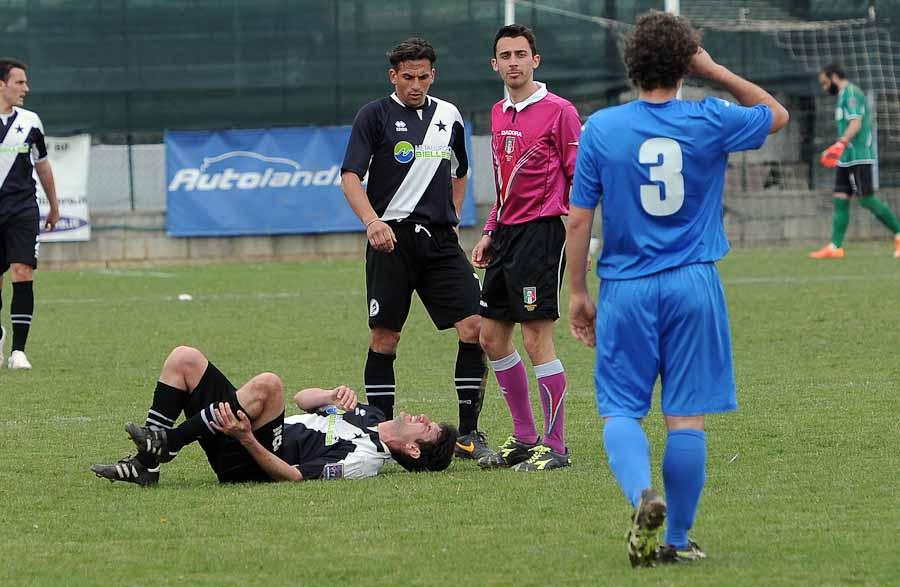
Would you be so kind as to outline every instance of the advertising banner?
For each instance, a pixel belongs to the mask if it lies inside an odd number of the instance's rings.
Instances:
[[[208,132],[182,131],[167,132],[165,137],[167,186],[167,233],[172,236],[209,236],[299,234],[364,231],[364,227],[348,205],[340,188],[340,169],[350,132],[350,126],[314,128],[286,128]],[[463,211],[463,225],[475,224],[475,205],[471,178]]]
[[[37,184],[37,196],[41,219],[41,229],[40,242],[67,241],[90,241],[91,231],[87,200],[87,186],[91,140],[88,134],[67,137],[46,137],[48,156],[53,173],[60,213],[60,217],[54,232],[45,232],[43,226],[49,212],[49,204],[42,186],[35,173],[35,180]]]

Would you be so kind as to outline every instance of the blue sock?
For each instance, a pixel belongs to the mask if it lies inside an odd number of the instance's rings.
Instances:
[[[706,438],[704,430],[681,429],[669,432],[662,466],[667,506],[667,514],[666,543],[681,548],[688,546],[688,532],[693,525],[706,477]]]
[[[650,457],[650,450],[649,443],[638,419],[623,417],[614,417],[607,420],[603,429],[604,446],[607,454],[609,466],[627,499],[631,502],[633,507],[637,507],[642,491],[651,486]]]

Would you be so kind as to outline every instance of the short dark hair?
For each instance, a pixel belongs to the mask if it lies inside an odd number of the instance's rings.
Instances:
[[[17,68],[21,69],[24,71],[28,70],[26,64],[18,60],[10,58],[0,58],[0,80],[5,82],[8,81],[9,74],[12,69]]]
[[[624,59],[629,78],[640,88],[648,91],[661,88],[675,88],[679,81],[687,75],[691,61],[699,49],[700,36],[687,19],[667,13],[653,10],[640,16],[633,31],[629,34],[625,44]]]
[[[838,79],[846,79],[846,75],[844,67],[842,65],[835,63],[831,63],[824,66],[821,71],[825,76],[829,78],[833,75],[837,75]]]
[[[419,37],[411,37],[402,42],[386,54],[393,68],[396,69],[401,62],[427,59],[433,65],[437,59],[436,53],[432,45],[425,40]]]
[[[420,440],[415,441],[420,449],[420,457],[415,459],[404,453],[392,453],[393,459],[405,469],[412,472],[441,471],[447,468],[451,462],[458,434],[457,428],[449,424],[440,423],[441,432],[437,440],[428,442]]]
[[[533,56],[537,54],[536,45],[536,39],[532,30],[526,26],[518,24],[510,24],[500,28],[495,35],[493,49],[493,55],[496,56],[497,44],[501,38],[511,38],[524,37],[528,42]]]

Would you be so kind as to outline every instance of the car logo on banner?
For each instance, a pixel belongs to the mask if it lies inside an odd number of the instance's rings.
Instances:
[[[201,166],[197,168],[186,167],[177,170],[168,186],[168,191],[220,191],[289,188],[315,186],[339,186],[341,181],[340,166],[335,164],[326,169],[304,169],[298,161],[282,157],[271,157],[252,151],[230,151],[211,157],[204,157]]]
[[[401,141],[395,144],[394,155],[395,160],[402,164],[410,163],[414,158],[415,149],[412,144],[406,141]]]

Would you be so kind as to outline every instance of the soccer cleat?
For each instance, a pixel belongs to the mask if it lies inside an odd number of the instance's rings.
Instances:
[[[158,484],[159,478],[159,468],[158,464],[155,468],[148,468],[137,460],[136,456],[129,456],[120,460],[115,464],[103,465],[105,464],[94,464],[89,468],[99,477],[107,479],[112,482],[119,481],[134,483],[145,487]]]
[[[819,250],[810,253],[808,257],[815,259],[839,259],[844,258],[845,254],[843,247],[835,247],[834,244],[830,243]]]
[[[896,236],[894,242],[895,248],[893,253],[893,257],[897,259],[900,259],[900,235]]]
[[[14,350],[10,355],[7,363],[8,369],[32,369],[32,366],[28,360],[24,352],[19,350]]]
[[[125,425],[125,431],[136,446],[140,453],[149,455],[156,458],[161,463],[169,462],[174,459],[177,453],[169,453],[167,439],[166,430],[159,428],[151,428],[138,425],[130,422]]]
[[[691,562],[708,558],[696,542],[689,540],[687,548],[678,548],[671,544],[660,546],[658,554],[658,560],[663,563],[672,564]]]
[[[485,433],[476,430],[468,434],[458,437],[453,454],[458,458],[471,459],[477,460],[495,454],[495,452],[487,446],[486,437]]]
[[[6,335],[6,330],[0,325],[0,367],[2,367],[4,363],[4,351],[3,349],[5,341]]]
[[[627,535],[627,551],[632,567],[653,567],[660,544],[660,531],[665,520],[666,510],[666,505],[663,499],[650,487],[642,491],[640,500],[632,518],[632,525]]]
[[[512,470],[523,472],[538,471],[554,469],[570,466],[570,460],[568,456],[568,451],[564,454],[556,452],[549,447],[543,444],[535,447],[531,450],[531,455],[528,459],[513,466]]]
[[[534,443],[528,443],[520,441],[513,436],[511,436],[499,447],[498,451],[479,459],[477,464],[482,468],[486,469],[495,468],[508,468],[527,460],[531,457],[531,451],[540,444],[540,439]]]

